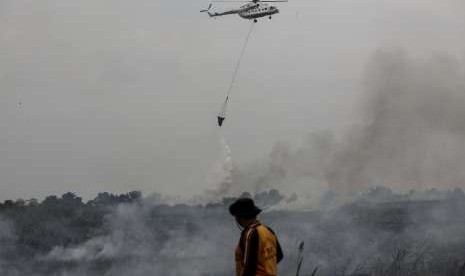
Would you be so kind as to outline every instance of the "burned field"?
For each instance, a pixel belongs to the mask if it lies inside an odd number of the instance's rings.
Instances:
[[[234,275],[233,251],[240,232],[227,212],[227,207],[232,198],[226,198],[219,202],[202,205],[170,204],[143,199],[138,193],[117,196],[104,193],[86,203],[73,194],[66,194],[61,197],[50,197],[40,203],[34,201],[22,202],[5,202],[0,208],[0,275]],[[280,265],[280,275],[295,275],[299,241],[305,241],[304,260],[301,275],[310,275],[314,271],[319,275],[465,275],[465,197],[460,189],[452,192],[429,191],[429,193],[388,196],[377,191],[346,204],[315,210],[286,210],[281,197],[268,198],[272,193],[258,195],[263,205],[268,205],[268,210],[260,218],[277,232],[286,257]]]

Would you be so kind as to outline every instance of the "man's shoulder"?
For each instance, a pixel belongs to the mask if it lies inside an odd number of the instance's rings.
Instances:
[[[273,234],[275,234],[275,232],[271,229],[272,228],[266,225],[261,223],[259,226],[263,227],[261,228],[268,231],[272,233]]]

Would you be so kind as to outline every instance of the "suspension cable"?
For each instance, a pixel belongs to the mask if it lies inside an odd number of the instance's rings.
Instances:
[[[226,102],[229,101],[229,97],[236,79],[240,66],[242,58],[243,58],[245,51],[255,23],[252,21],[247,35],[240,54],[239,58],[235,67],[234,71],[229,87],[227,91],[226,98]]]
[[[228,103],[230,99],[230,94],[232,90],[234,84],[240,67],[241,61],[243,57],[250,37],[253,29],[253,27],[255,24],[253,21],[251,24],[244,43],[241,50],[238,60],[235,67],[231,81],[226,94],[226,98],[217,117],[218,121],[218,125],[221,127],[226,117],[226,112]]]

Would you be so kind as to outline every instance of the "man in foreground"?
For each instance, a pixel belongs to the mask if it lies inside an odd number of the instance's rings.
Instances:
[[[249,198],[240,198],[233,203],[229,208],[229,212],[234,216],[237,223],[242,229],[241,237],[235,252],[236,266],[236,272],[237,276],[277,276],[277,264],[283,259],[283,254],[280,245],[274,232],[268,227],[262,224],[257,220],[257,216],[262,210],[256,207],[253,200]]]

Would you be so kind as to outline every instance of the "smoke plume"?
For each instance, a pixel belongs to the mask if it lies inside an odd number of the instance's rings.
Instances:
[[[356,194],[370,187],[383,186],[398,191],[406,191],[414,189],[465,187],[465,170],[465,119],[465,77],[458,59],[448,55],[436,54],[428,58],[413,58],[405,50],[377,50],[367,67],[364,85],[365,89],[361,113],[363,120],[354,124],[350,131],[341,137],[336,137],[329,131],[315,131],[308,135],[303,145],[295,149],[289,143],[280,142],[275,145],[268,158],[241,167],[235,166],[231,173],[231,181],[221,186],[220,195],[236,195],[243,191],[254,192],[275,188],[288,193],[297,192],[308,199],[315,199],[329,191],[343,195]]]
[[[384,186],[399,190],[417,189],[434,187],[441,188],[464,187],[465,167],[465,116],[465,79],[459,63],[452,57],[439,54],[425,60],[414,59],[401,49],[393,51],[378,51],[368,67],[366,78],[365,126],[352,131],[348,137],[344,139],[334,156],[333,161],[327,175],[330,188],[339,192],[352,192],[372,186]]]

